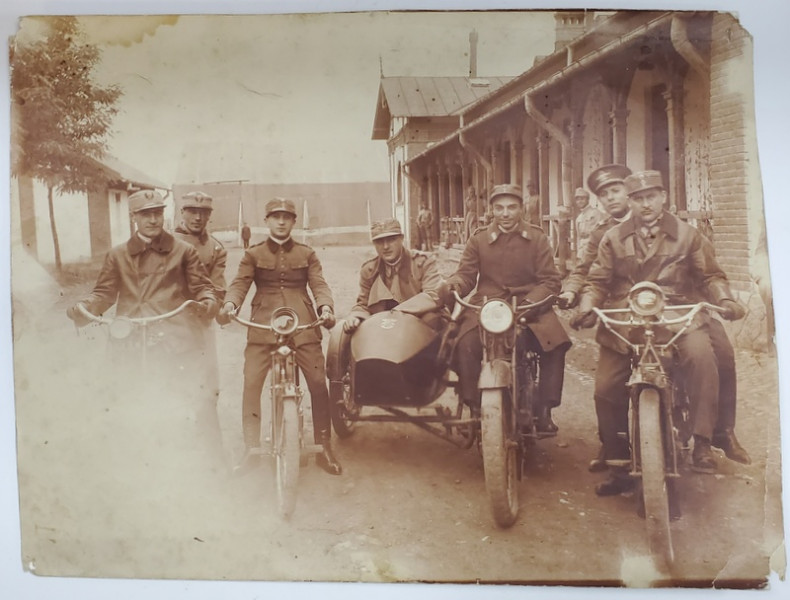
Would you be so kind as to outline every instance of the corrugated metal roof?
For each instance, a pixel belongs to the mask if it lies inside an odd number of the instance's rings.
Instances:
[[[381,81],[381,88],[391,117],[426,117],[451,115],[464,106],[482,97],[499,88],[514,77],[478,77],[473,79],[468,77],[383,77]]]

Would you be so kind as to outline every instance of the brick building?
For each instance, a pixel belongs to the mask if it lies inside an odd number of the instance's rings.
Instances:
[[[518,183],[533,198],[534,212],[530,218],[549,232],[561,270],[572,266],[574,245],[572,193],[576,187],[585,186],[587,175],[598,166],[613,162],[626,164],[634,170],[655,169],[662,173],[670,200],[670,209],[712,238],[719,260],[751,313],[738,332],[754,339],[767,310],[758,295],[751,274],[768,260],[759,250],[764,223],[754,121],[751,39],[731,14],[710,12],[646,11],[565,11],[555,13],[557,43],[553,55],[537,58],[531,68],[457,111],[459,127],[408,158],[403,166],[409,175],[410,195],[426,198],[440,219],[462,204],[463,190],[471,184],[485,197],[495,184]]]

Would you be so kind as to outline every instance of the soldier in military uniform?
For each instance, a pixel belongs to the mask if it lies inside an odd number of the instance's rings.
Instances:
[[[743,309],[734,300],[725,275],[712,256],[707,253],[700,232],[663,209],[667,198],[659,171],[645,171],[629,175],[624,180],[632,212],[631,218],[605,232],[595,261],[590,269],[580,303],[579,313],[570,320],[574,328],[591,327],[596,321],[592,306],[620,307],[626,305],[628,290],[638,281],[652,281],[658,283],[673,303],[694,303],[708,298],[725,309],[724,318],[735,319],[743,316]],[[718,416],[720,373],[710,334],[710,316],[699,314],[693,325],[676,343],[682,372],[693,407],[694,450],[692,455],[693,469],[702,472],[714,472],[717,464],[710,451]],[[630,357],[627,347],[603,328],[599,328],[597,339],[601,347],[596,375],[595,396],[598,425],[606,459],[627,459],[630,453],[627,440],[619,433],[628,412],[628,397],[626,383],[631,372]],[[615,495],[633,488],[633,481],[623,469],[614,469],[607,480],[596,487],[596,493],[602,496]]]
[[[364,319],[373,314],[390,309],[421,292],[428,292],[438,299],[436,292],[441,282],[441,277],[434,257],[421,251],[406,249],[403,244],[403,235],[400,223],[395,218],[371,224],[371,239],[378,255],[362,264],[360,272],[360,290],[355,304],[343,325],[345,333],[352,333]]]
[[[218,301],[222,303],[227,285],[225,275],[227,252],[221,242],[211,235],[207,229],[213,208],[213,200],[211,196],[200,191],[193,191],[182,196],[180,207],[181,222],[175,229],[174,236],[190,244],[197,250],[199,258],[213,284]],[[216,401],[219,394],[219,380],[216,337],[213,319],[203,318],[200,323],[204,341],[203,379],[206,390],[211,398],[203,407],[202,413],[199,417],[207,436],[211,438],[220,453],[222,449],[220,427],[217,412]]]
[[[509,300],[515,295],[520,303],[540,301],[549,295],[559,293],[561,280],[553,259],[553,252],[543,230],[524,221],[524,203],[521,189],[518,185],[504,184],[495,186],[489,200],[494,220],[489,227],[478,229],[465,246],[458,269],[447,281],[448,287],[464,296],[476,287],[476,292],[471,301],[479,304],[484,297]],[[563,384],[565,354],[572,343],[553,310],[549,309],[531,317],[530,327],[523,332],[521,342],[538,351],[540,364],[539,398],[543,404],[536,409],[538,430],[552,432],[558,430],[551,417],[551,410],[560,404]],[[474,311],[466,311],[460,321],[454,366],[459,378],[459,396],[474,411],[479,411],[480,395],[477,387],[482,365],[482,344],[478,330],[478,314]]]
[[[267,203],[265,210],[270,235],[264,242],[254,245],[245,251],[236,276],[229,286],[219,319],[222,323],[242,305],[252,282],[257,286],[251,305],[251,321],[268,324],[274,309],[286,305],[296,311],[300,322],[307,323],[316,320],[316,312],[308,291],[308,286],[327,328],[331,328],[335,322],[331,290],[323,277],[321,263],[313,249],[292,239],[291,234],[297,215],[294,203],[290,200],[278,198]],[[340,475],[342,469],[331,449],[331,427],[327,384],[320,330],[314,328],[303,331],[293,338],[296,348],[296,360],[304,375],[311,398],[315,442],[324,448],[316,458],[317,464],[330,474]],[[276,339],[272,332],[249,329],[245,353],[242,419],[244,441],[247,451],[240,467],[253,460],[255,454],[249,451],[260,444],[260,400],[264,382],[271,365],[271,354]]]

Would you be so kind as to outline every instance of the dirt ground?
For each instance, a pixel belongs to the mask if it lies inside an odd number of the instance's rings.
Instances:
[[[644,522],[635,512],[636,497],[597,498],[592,488],[603,476],[586,471],[598,447],[591,391],[597,349],[589,334],[577,335],[568,357],[563,405],[555,413],[560,435],[538,443],[520,485],[521,509],[516,525],[505,531],[494,526],[486,498],[480,452],[476,448],[462,450],[407,424],[361,424],[351,438],[334,442],[345,472],[333,478],[310,463],[301,470],[298,504],[289,522],[277,517],[273,471],[268,463],[239,477],[229,471],[242,449],[239,423],[244,330],[235,324],[217,332],[222,393],[217,406],[223,432],[224,455],[218,459],[206,451],[188,401],[176,389],[151,388],[142,371],[126,383],[107,376],[104,340],[79,338],[62,311],[94,282],[75,282],[63,289],[63,296],[25,307],[25,324],[15,330],[16,415],[23,560],[26,569],[40,575],[165,578],[172,579],[398,582],[407,581],[651,586],[659,584],[649,562]],[[680,485],[684,516],[671,525],[677,554],[676,585],[758,587],[770,573],[772,556],[782,545],[780,457],[776,358],[739,351],[739,437],[754,461],[748,466],[731,463],[719,453],[720,473],[707,476],[684,472]],[[318,249],[341,316],[350,308],[356,295],[358,266],[371,249],[330,247]],[[227,273],[232,277],[242,251],[231,248]],[[442,252],[442,269],[452,270],[452,255]],[[781,550],[773,559],[783,566]]]

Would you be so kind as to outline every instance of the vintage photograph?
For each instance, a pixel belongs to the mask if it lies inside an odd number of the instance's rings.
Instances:
[[[759,589],[785,570],[777,339],[755,118],[754,39],[731,11],[563,10],[398,11],[248,15],[56,15],[22,17],[9,44],[11,282],[14,396],[22,569],[37,576],[221,581],[419,583],[586,587]]]

